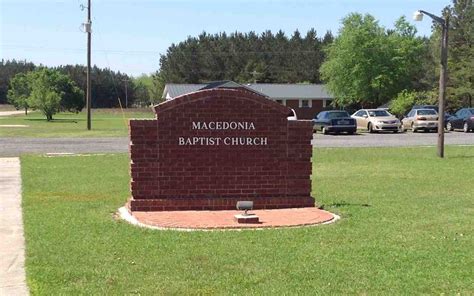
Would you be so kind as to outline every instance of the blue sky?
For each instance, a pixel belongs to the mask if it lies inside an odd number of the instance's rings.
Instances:
[[[439,15],[443,7],[451,3],[447,0],[378,0],[291,1],[239,0],[230,1],[204,0],[177,0],[173,1],[149,0],[92,0],[93,51],[92,62],[101,67],[107,67],[133,75],[155,72],[159,67],[159,55],[165,53],[170,43],[177,43],[189,36],[195,36],[204,31],[210,33],[238,31],[242,32],[255,31],[259,33],[267,29],[277,32],[280,28],[289,35],[297,28],[304,35],[308,29],[314,27],[320,37],[328,30],[336,34],[340,26],[340,20],[350,12],[369,13],[376,17],[382,26],[391,27],[396,19],[403,15],[417,27],[420,35],[429,35],[431,24],[428,18],[421,22],[412,22],[412,15],[415,10],[422,9]],[[6,59],[23,59],[51,66],[65,64],[86,64],[86,35],[80,31],[80,25],[85,21],[86,11],[81,11],[80,4],[87,4],[87,0],[0,0],[0,57]]]

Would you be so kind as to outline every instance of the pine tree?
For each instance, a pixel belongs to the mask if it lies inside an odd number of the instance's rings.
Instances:
[[[474,89],[474,8],[472,0],[454,0],[452,6],[448,8],[450,21],[449,38],[449,46],[448,53],[449,57],[448,68],[449,73],[448,88],[448,101],[450,106],[454,109],[465,106],[473,107]]]

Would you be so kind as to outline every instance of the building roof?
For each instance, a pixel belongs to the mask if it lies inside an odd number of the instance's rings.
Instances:
[[[391,101],[388,102],[377,107],[377,109],[389,109],[391,104]]]
[[[227,80],[223,80],[221,81],[217,81],[211,82],[200,89],[202,90],[206,89],[221,88],[239,88],[244,86],[240,84],[232,81]]]
[[[162,98],[172,98],[188,93],[194,92],[199,90],[205,86],[207,85],[205,84],[166,84],[164,90]]]
[[[269,97],[265,94],[260,92],[253,89],[246,85],[227,80],[222,80],[224,81],[218,81],[212,82],[206,85],[199,90],[201,90],[217,88],[223,88],[244,89],[244,90],[252,92],[265,97]]]
[[[293,98],[306,99],[322,99],[333,98],[325,89],[324,85],[320,84],[246,84],[246,86],[264,94],[271,98],[276,99],[289,99]]]
[[[269,97],[273,99],[332,99],[332,97],[326,90],[322,84],[243,84],[242,86]],[[202,84],[166,84],[163,94],[163,98],[173,98],[188,93],[197,91],[201,89],[213,88],[210,86],[219,85],[219,81],[218,83]],[[226,82],[230,84],[234,82]]]

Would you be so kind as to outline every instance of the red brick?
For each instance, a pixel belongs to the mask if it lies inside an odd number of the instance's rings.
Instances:
[[[156,106],[157,120],[130,120],[130,152],[131,160],[130,173],[133,179],[131,186],[132,195],[131,208],[147,208],[152,211],[176,209],[182,210],[191,209],[201,210],[206,209],[234,209],[236,201],[244,199],[254,200],[256,208],[276,208],[314,206],[314,200],[310,197],[311,185],[311,153],[312,126],[310,121],[289,121],[285,118],[289,112],[288,108],[255,94],[243,90],[211,89],[182,96]],[[267,137],[268,145],[255,147],[249,146],[178,146],[178,139],[180,137]],[[254,122],[256,130],[192,130],[192,121],[245,121]],[[141,201],[152,202],[144,207]],[[294,195],[299,197],[288,198]]]

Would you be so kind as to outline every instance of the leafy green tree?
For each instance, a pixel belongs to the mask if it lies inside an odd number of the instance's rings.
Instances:
[[[326,82],[328,90],[335,96],[334,104],[343,106],[356,104],[368,107],[374,107],[386,102],[398,94],[402,89],[412,89],[421,63],[418,58],[423,50],[423,40],[415,37],[416,29],[408,24],[403,17],[396,22],[394,30],[386,30],[380,26],[373,16],[354,13],[343,19],[339,35],[332,44],[327,47],[326,52],[327,59],[321,67],[322,78]]]
[[[31,71],[36,67],[33,63],[25,61],[18,61],[14,59],[12,60],[6,60],[2,59],[0,62],[0,104],[4,104],[7,103],[7,94],[11,79],[18,73],[25,73]]]
[[[61,74],[57,71],[44,68],[40,68],[28,74],[29,83],[31,90],[30,95],[27,101],[32,108],[39,110],[46,116],[47,121],[51,121],[53,119],[53,115],[59,111],[62,97],[65,93],[60,90],[60,84]]]
[[[152,77],[145,74],[144,74],[140,76],[132,79],[133,86],[135,99],[134,101],[135,105],[142,106],[149,106],[151,103],[151,97],[150,93],[153,86],[153,79]]]
[[[8,91],[8,99],[16,108],[25,108],[25,115],[29,107],[36,109],[42,110],[49,120],[56,111],[52,112],[53,108],[59,111],[80,112],[84,106],[84,94],[67,75],[62,74],[58,71],[42,67],[36,70],[25,73],[18,73],[10,80],[10,87]],[[56,102],[57,97],[51,95],[52,91],[60,96],[59,106]],[[40,93],[48,94],[48,97],[42,98]],[[50,107],[51,106],[56,106],[56,108]]]
[[[395,28],[392,32],[388,32],[386,37],[389,45],[392,50],[389,53],[389,64],[392,70],[391,85],[386,87],[390,88],[388,96],[394,96],[402,90],[406,88],[412,89],[416,89],[421,75],[420,70],[423,69],[423,64],[424,60],[421,57],[425,54],[426,47],[423,39],[415,36],[416,32],[416,28],[408,23],[404,17],[400,17],[395,23]]]
[[[404,90],[399,93],[395,99],[391,101],[390,106],[390,111],[394,114],[398,116],[402,116],[406,114],[414,105],[430,105],[435,103],[437,99],[436,93],[432,91],[412,91]]]
[[[85,106],[84,93],[68,76],[60,73],[57,82],[59,91],[63,94],[61,98],[60,105],[60,110],[63,111],[75,112],[77,113],[81,111]]]
[[[157,104],[163,101],[162,96],[165,86],[166,82],[161,72],[158,72],[153,75],[152,76],[152,86],[149,90],[150,98],[152,104]]]
[[[447,90],[448,94],[448,106],[454,109],[464,106],[472,106],[474,95],[474,6],[472,0],[453,0],[453,5],[446,9],[449,14],[450,23],[448,48],[448,86]]]
[[[25,83],[30,91],[26,103],[33,108],[39,110],[45,115],[47,120],[49,121],[53,119],[53,115],[62,110],[77,112],[81,111],[84,106],[83,93],[68,76],[65,75],[56,70],[45,68],[38,68],[37,70],[30,72],[24,76],[26,78]]]
[[[436,60],[435,54],[433,51],[433,36],[428,37],[423,37],[423,49],[421,54],[419,58],[421,65],[416,74],[417,79],[413,81],[414,89],[419,90],[432,90],[438,87],[439,79],[439,69],[436,67],[439,63],[439,56]],[[438,49],[439,46],[439,39],[436,44]]]
[[[151,106],[149,105],[157,104],[162,101],[161,97],[164,89],[165,84],[159,72],[158,72],[153,75],[149,75],[143,74],[140,76],[132,79],[133,85],[134,101],[135,105],[140,106]]]
[[[453,111],[464,106],[473,106],[474,102],[474,66],[474,6],[472,0],[453,0],[451,5],[445,7],[442,12],[443,17],[448,18],[450,23],[448,34],[448,66],[447,89],[446,105],[447,109]],[[426,73],[433,73],[434,78],[431,82],[431,86],[434,90],[438,90],[440,52],[441,30],[441,26],[434,21],[432,33],[430,37],[430,52],[433,58],[433,66]]]
[[[27,74],[23,73],[17,73],[10,81],[10,85],[7,96],[8,98],[8,102],[15,106],[15,108],[19,109],[21,108],[25,110],[25,115],[27,115],[29,106],[27,100],[29,96],[31,91],[29,86]]]
[[[361,16],[363,15],[354,13],[344,18],[342,22],[343,25],[339,32],[339,35],[330,46],[327,47],[327,59],[323,64],[321,68],[322,77],[325,82],[328,89],[335,97],[334,103],[338,105],[347,105],[357,103],[363,105],[373,105],[377,103],[378,99],[378,91],[385,77],[384,66],[383,44],[382,39],[384,35],[384,31],[373,17],[369,15]]]

